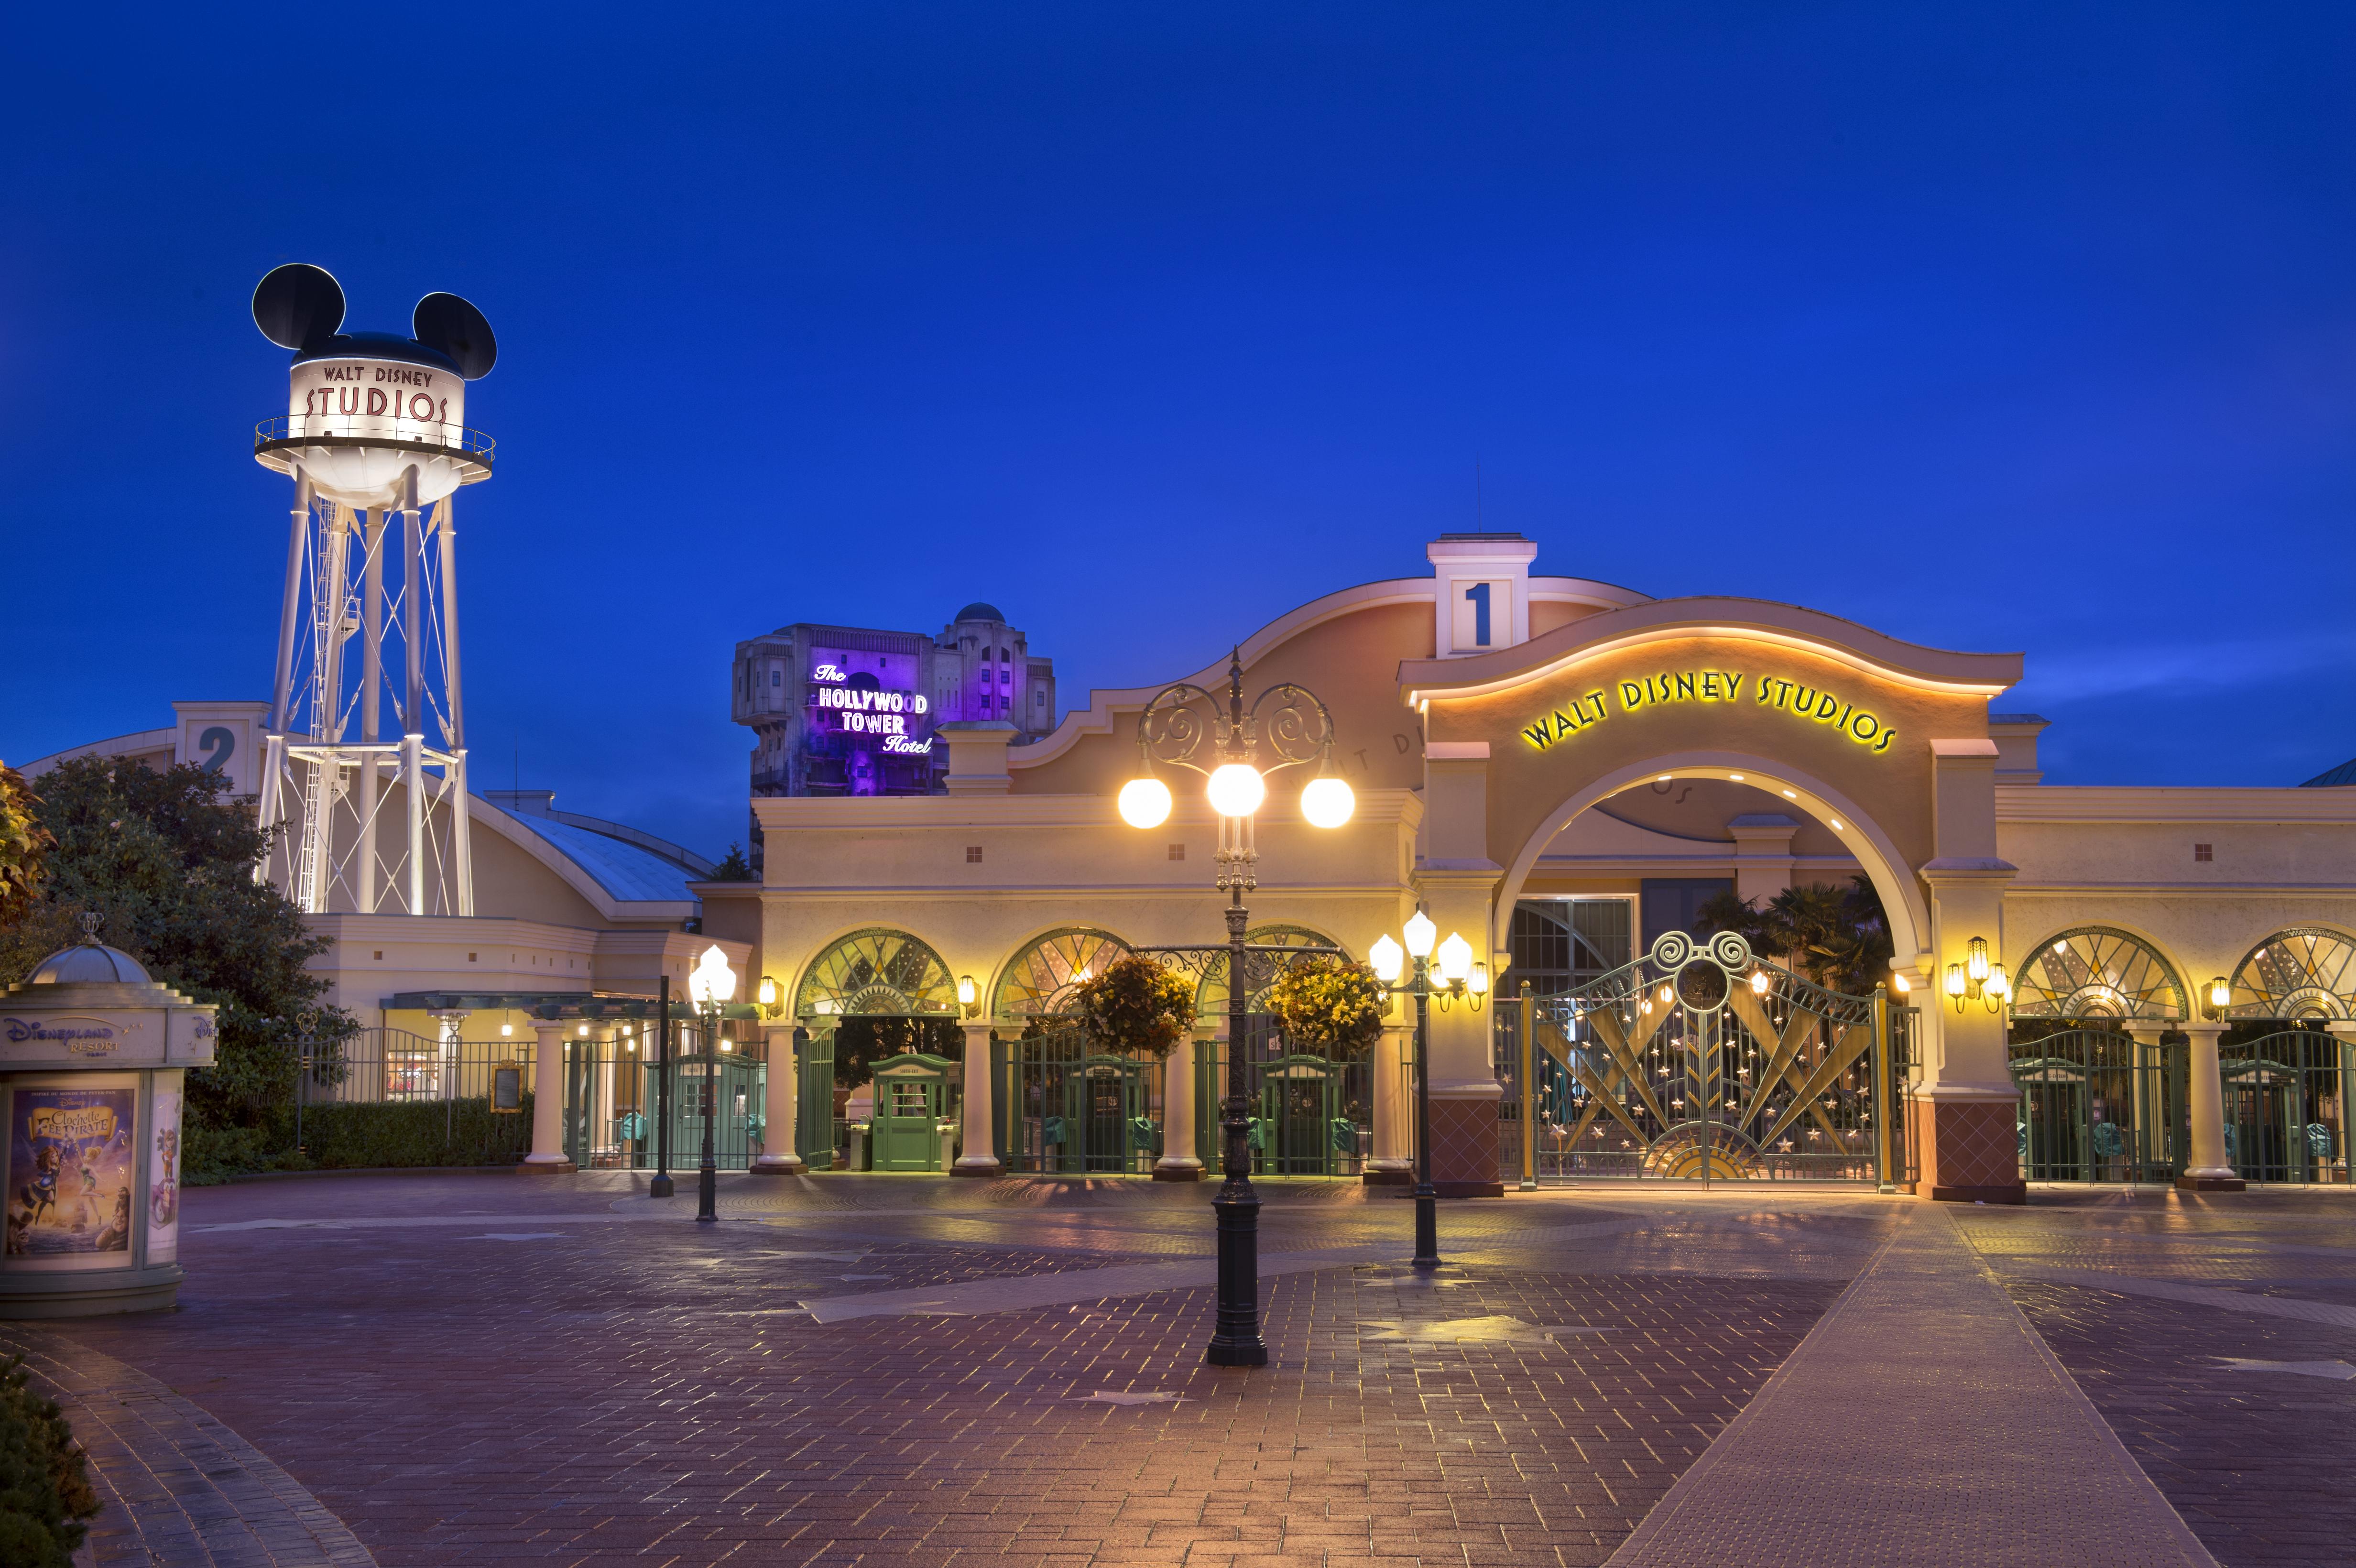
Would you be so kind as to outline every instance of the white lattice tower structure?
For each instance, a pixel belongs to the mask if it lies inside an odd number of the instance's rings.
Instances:
[[[465,383],[487,372],[494,349],[479,313],[450,294],[430,295],[416,307],[416,337],[341,333],[342,291],[319,269],[290,265],[271,273],[255,294],[256,321],[273,340],[295,349],[287,415],[256,427],[256,460],[290,478],[294,491],[272,707],[258,807],[264,828],[284,828],[261,872],[304,911],[472,915],[474,909],[455,567],[455,492],[490,475],[492,443],[463,425]]]

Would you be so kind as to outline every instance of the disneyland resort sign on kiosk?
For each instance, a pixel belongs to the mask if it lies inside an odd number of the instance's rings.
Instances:
[[[1505,649],[1401,665],[1401,693],[1423,719],[1427,763],[1425,859],[1417,879],[1440,925],[1499,933],[1548,846],[1579,814],[1624,789],[1670,777],[1717,778],[1756,787],[1820,818],[1856,857],[1881,898],[1901,972],[1919,991],[1977,934],[2001,938],[2001,893],[2014,869],[1997,858],[1988,700],[2019,680],[2020,656],[1958,653],[1912,645],[1824,613],[1757,601],[1699,598],[1641,603],[1580,619]],[[2011,1131],[2017,1095],[2007,1072],[2002,1019],[1982,1009],[1934,1018],[1923,1008],[1925,1083],[1913,1097],[1910,1138],[1932,1197],[2019,1200]],[[1452,1017],[1435,1020],[1433,1108],[1436,1164],[1451,1142],[1465,1149],[1459,1182],[1475,1183],[1495,1115],[1484,1035]]]
[[[215,1009],[154,982],[135,959],[89,936],[41,963],[29,979],[0,995],[0,1116],[4,1116],[6,1176],[5,1246],[0,1246],[0,1317],[54,1318],[157,1309],[173,1306],[183,1273],[177,1260],[182,1104],[186,1069],[211,1064],[215,1055]]]

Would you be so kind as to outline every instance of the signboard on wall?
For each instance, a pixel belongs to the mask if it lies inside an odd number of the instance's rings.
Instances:
[[[807,684],[807,730],[811,738],[838,738],[846,784],[851,795],[878,795],[887,788],[889,759],[905,758],[924,769],[935,744],[933,707],[923,688],[923,672],[916,654],[822,647],[811,649],[810,677]]]

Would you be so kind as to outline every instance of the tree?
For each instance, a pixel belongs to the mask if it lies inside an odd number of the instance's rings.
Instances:
[[[1364,1051],[1378,1036],[1390,1003],[1389,993],[1367,965],[1337,956],[1313,955],[1288,964],[1268,992],[1268,1008],[1277,1018],[1287,1043],[1295,1051],[1320,1053],[1336,1061]]]
[[[138,957],[156,979],[218,1008],[218,1062],[189,1073],[188,1108],[197,1120],[217,1126],[259,1125],[265,1109],[288,1100],[297,1073],[298,1014],[317,1011],[316,1040],[330,1047],[353,1032],[350,1017],[320,1005],[328,983],[304,966],[331,945],[310,931],[291,901],[253,876],[271,843],[246,800],[228,795],[220,774],[190,763],[155,772],[134,762],[86,757],[62,764],[43,779],[39,820],[57,840],[49,854],[46,919],[79,907],[102,915],[102,939]]]
[[[1195,987],[1184,976],[1166,969],[1148,956],[1131,954],[1116,960],[1076,988],[1076,1008],[1090,1036],[1103,1048],[1167,1055],[1186,1037],[1194,1015]]]
[[[38,798],[31,794],[18,772],[0,763],[0,923],[13,923],[26,912],[37,898],[46,872],[45,859],[55,840],[36,817]]]
[[[1697,910],[1693,930],[1697,936],[1727,929],[1740,933],[1757,954],[1783,961],[1822,987],[1853,995],[1864,995],[1887,978],[1893,948],[1885,912],[1868,878],[1858,874],[1847,889],[1816,884],[1787,888],[1761,906],[1747,902],[1730,891],[1716,894]]]
[[[953,1020],[935,1017],[864,1015],[842,1019],[834,1035],[835,1082],[845,1089],[856,1089],[871,1082],[875,1063],[893,1055],[916,1051],[956,1059],[962,1058],[961,1033]]]
[[[749,882],[761,880],[751,866],[740,844],[732,841],[726,857],[716,867],[709,880],[714,881]]]

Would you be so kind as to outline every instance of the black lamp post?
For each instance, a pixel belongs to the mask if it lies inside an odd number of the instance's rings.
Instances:
[[[699,1010],[703,1063],[702,1147],[699,1175],[699,1222],[716,1222],[716,1168],[713,1142],[713,1124],[718,1088],[717,1072],[718,1039],[723,1004],[734,994],[737,979],[722,949],[714,944],[707,948],[690,977],[691,994]]]
[[[1233,653],[1224,696],[1185,682],[1158,692],[1140,715],[1138,739],[1144,769],[1119,792],[1119,814],[1132,827],[1149,830],[1167,821],[1173,802],[1156,767],[1179,767],[1207,775],[1207,798],[1219,821],[1215,886],[1226,893],[1228,1050],[1226,1093],[1221,1106],[1223,1183],[1215,1196],[1217,1310],[1205,1360],[1216,1366],[1264,1366],[1269,1356],[1260,1334],[1257,1294],[1257,1223],[1260,1201],[1251,1185],[1245,1022],[1248,1003],[1246,892],[1257,887],[1253,817],[1266,798],[1266,775],[1313,762],[1319,771],[1300,797],[1302,816],[1316,827],[1337,828],[1348,821],[1355,804],[1348,784],[1331,772],[1334,728],[1328,709],[1304,688],[1283,682],[1266,689],[1247,709],[1238,650]],[[1264,770],[1254,764],[1263,744],[1275,761]]]
[[[1415,1050],[1415,1103],[1418,1180],[1412,1193],[1416,1205],[1414,1268],[1428,1271],[1440,1267],[1436,1229],[1436,1187],[1432,1179],[1428,1059],[1430,999],[1437,990],[1443,1011],[1460,998],[1468,998],[1472,1010],[1481,1009],[1488,987],[1486,965],[1472,961],[1471,950],[1461,935],[1453,933],[1438,947],[1439,985],[1433,985],[1436,927],[1419,907],[1404,927],[1405,946],[1385,934],[1371,948],[1368,959],[1377,976],[1397,994],[1412,995],[1416,1012]],[[1403,959],[1411,960],[1411,972],[1406,984],[1398,984]]]
[[[667,1198],[673,1196],[676,1188],[669,1170],[669,1137],[670,1118],[671,1032],[669,997],[669,976],[659,976],[659,1002],[655,1037],[657,1040],[657,1172],[648,1184],[649,1197]]]

